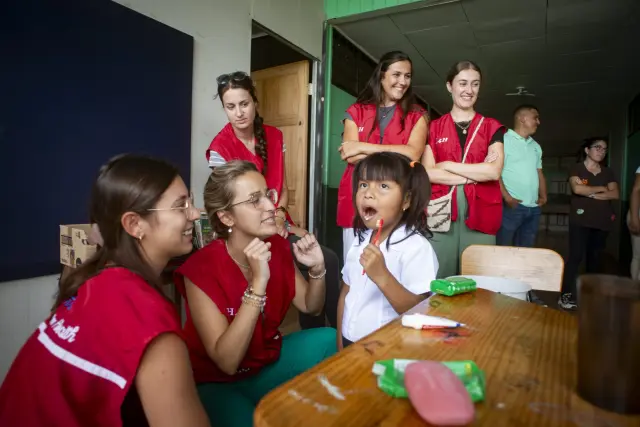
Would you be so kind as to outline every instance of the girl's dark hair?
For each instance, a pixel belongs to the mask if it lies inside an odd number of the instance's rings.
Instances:
[[[577,163],[584,162],[587,156],[585,149],[591,148],[596,142],[601,141],[605,142],[608,148],[609,143],[608,142],[608,138],[604,137],[591,137],[585,139],[581,145],[577,153]],[[608,152],[603,158],[602,163],[606,163]]]
[[[404,224],[409,234],[404,238],[392,244],[398,243],[416,233],[428,238],[433,236],[428,227],[426,212],[431,195],[431,184],[427,173],[421,162],[411,162],[409,158],[400,154],[388,152],[379,152],[368,156],[357,164],[353,176],[353,200],[355,204],[360,181],[394,181],[401,187],[402,195],[410,199],[410,205],[403,213],[401,219],[391,233]],[[353,227],[357,234],[361,244],[364,240],[364,235],[367,229],[356,207],[356,214],[353,223]],[[390,239],[387,239],[387,249],[390,244]]]
[[[249,172],[258,172],[256,166],[251,162],[235,160],[226,163],[213,169],[211,174],[205,185],[203,197],[204,199],[204,205],[213,230],[217,235],[224,239],[229,237],[228,227],[222,223],[218,217],[217,212],[229,209],[235,197],[235,191],[233,187],[234,181]]]
[[[244,89],[249,93],[254,103],[258,104],[258,99],[256,93],[254,82],[248,74],[240,71],[222,75],[217,78],[218,87],[217,88],[217,94],[224,106],[223,95],[230,89]],[[256,153],[262,158],[264,166],[262,174],[266,176],[267,164],[267,143],[263,119],[259,114],[256,107],[255,112],[255,116],[253,124],[254,130],[254,135],[257,141],[255,148]]]
[[[369,138],[379,123],[378,119],[380,106],[384,101],[384,91],[382,87],[382,79],[385,73],[392,64],[403,61],[407,61],[413,66],[411,59],[407,54],[401,51],[392,51],[384,54],[380,59],[365,87],[358,97],[356,102],[360,104],[371,104],[376,106],[376,113],[372,127],[367,138]],[[417,102],[410,83],[406,91],[398,105],[402,112],[401,127],[404,131],[405,118]]]
[[[78,290],[86,281],[100,272],[108,263],[124,267],[138,274],[162,294],[160,278],[146,261],[138,240],[125,231],[121,222],[122,215],[128,212],[134,212],[144,218],[155,214],[148,209],[153,209],[164,193],[180,173],[175,167],[163,161],[144,156],[125,154],[113,158],[100,169],[98,176],[93,185],[90,206],[90,218],[98,225],[103,241],[103,246],[99,246],[96,254],[60,281],[59,288],[54,305],[53,310],[66,300],[77,295]]]
[[[477,71],[482,79],[482,73],[480,68],[475,62],[468,60],[462,60],[464,61],[459,61],[452,65],[446,76],[446,82],[451,84],[456,76],[461,72],[465,70],[473,70]]]

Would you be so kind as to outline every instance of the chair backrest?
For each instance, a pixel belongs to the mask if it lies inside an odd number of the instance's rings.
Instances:
[[[555,291],[561,291],[564,263],[563,259],[557,252],[547,249],[481,245],[471,245],[463,251],[461,258],[461,275],[476,275],[501,277],[519,280],[530,285],[534,290]]]

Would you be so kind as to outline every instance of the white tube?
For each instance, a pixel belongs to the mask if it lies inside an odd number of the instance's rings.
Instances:
[[[402,316],[402,326],[420,330],[425,329],[454,328],[465,326],[465,325],[446,318],[432,316],[421,314],[411,314]]]

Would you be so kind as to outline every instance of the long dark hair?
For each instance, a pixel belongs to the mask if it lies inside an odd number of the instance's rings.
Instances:
[[[586,159],[587,155],[585,150],[591,148],[596,142],[601,141],[605,142],[607,149],[609,145],[607,137],[591,137],[585,139],[581,145],[579,150],[577,153],[577,163],[584,162]],[[607,160],[608,152],[603,158],[600,164],[606,164]]]
[[[360,104],[371,104],[376,106],[376,113],[373,125],[367,137],[367,140],[379,123],[378,119],[380,106],[384,101],[384,91],[382,87],[382,79],[385,73],[392,64],[403,61],[408,61],[411,65],[413,73],[413,65],[409,56],[405,53],[401,51],[392,51],[384,54],[380,59],[365,87],[358,97],[356,102]],[[413,109],[417,101],[412,91],[412,81],[398,104],[402,113],[401,126],[404,131],[405,119],[409,111]]]
[[[154,208],[161,197],[179,174],[175,167],[163,161],[144,156],[125,154],[113,158],[101,168],[97,178],[93,185],[90,207],[90,218],[98,225],[104,244],[98,248],[96,254],[59,282],[59,288],[53,310],[66,300],[76,295],[81,285],[101,271],[108,263],[124,267],[138,274],[162,294],[160,279],[145,259],[137,239],[126,232],[121,223],[122,215],[127,212],[134,212],[144,218],[154,214],[148,210]]]
[[[237,70],[236,72],[222,75],[217,78],[218,87],[217,88],[217,94],[224,106],[223,98],[224,94],[230,89],[245,89],[250,95],[255,104],[258,104],[258,99],[256,93],[254,82],[248,74]],[[255,112],[255,116],[253,124],[254,132],[254,136],[257,141],[255,148],[257,154],[262,158],[264,167],[263,170],[263,175],[266,175],[267,165],[267,142],[263,124],[264,124],[263,118],[260,116],[256,107]]]
[[[356,200],[356,194],[361,180],[370,181],[394,181],[401,187],[402,195],[410,199],[410,205],[403,213],[401,219],[391,233],[404,224],[408,232],[406,237],[393,244],[398,243],[416,233],[431,239],[432,234],[428,227],[426,212],[431,195],[431,184],[427,173],[423,165],[419,162],[411,162],[409,158],[400,154],[389,152],[378,152],[368,156],[357,164],[354,171],[352,185],[354,205]],[[360,244],[364,241],[367,229],[357,209],[352,228],[357,232]],[[387,249],[390,244],[390,239],[387,239]]]
[[[238,178],[250,172],[258,172],[254,163],[240,160],[234,160],[226,163],[213,169],[211,174],[205,185],[203,197],[205,209],[213,230],[217,235],[224,239],[229,237],[229,228],[222,222],[216,213],[229,209],[235,197],[235,193],[233,185]]]

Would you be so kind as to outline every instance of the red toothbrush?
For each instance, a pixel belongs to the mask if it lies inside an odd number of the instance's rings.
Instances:
[[[378,246],[382,228],[384,223],[383,219],[379,219],[376,223],[377,231],[372,243],[376,246]],[[362,275],[365,275],[365,271],[363,267]]]

